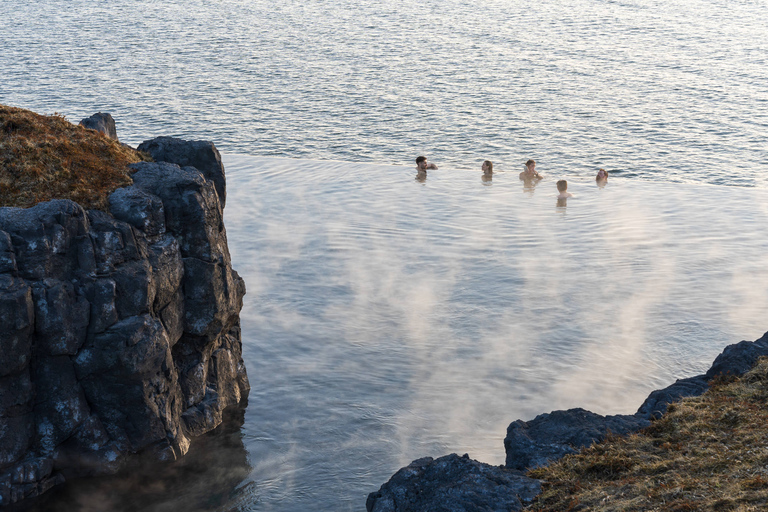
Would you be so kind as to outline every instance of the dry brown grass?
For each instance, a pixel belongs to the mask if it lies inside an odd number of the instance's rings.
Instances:
[[[87,209],[93,208],[107,210],[107,196],[117,188],[131,184],[129,165],[149,158],[97,132],[72,124],[60,115],[45,116],[23,109],[0,105],[0,206],[28,207],[52,199],[71,199]]]
[[[753,370],[738,380],[715,382],[703,396],[686,399],[671,406],[667,414],[644,431],[626,438],[612,438],[544,468],[531,471],[529,475],[546,481],[541,496],[526,510],[539,512],[592,511],[749,511],[768,510],[768,359],[763,358]]]

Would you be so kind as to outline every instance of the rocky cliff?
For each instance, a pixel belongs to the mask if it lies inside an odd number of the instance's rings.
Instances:
[[[214,144],[161,138],[143,144],[155,161],[134,164],[133,185],[115,190],[109,197],[109,211],[86,210],[71,200],[53,200],[28,208],[0,208],[0,507],[34,496],[71,477],[118,472],[135,453],[167,462],[186,454],[191,439],[220,425],[224,409],[243,400],[250,389],[242,357],[239,314],[246,285],[231,266],[222,214],[225,195],[224,169]]]

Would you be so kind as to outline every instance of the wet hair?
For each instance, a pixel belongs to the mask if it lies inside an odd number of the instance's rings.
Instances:
[[[428,159],[424,156],[418,156],[415,160],[417,165],[423,161],[425,161]]]
[[[535,164],[536,163],[533,159],[529,159],[525,164],[526,167],[530,167],[531,164]]]
[[[487,166],[487,170],[490,172],[494,171],[493,170],[493,164],[491,161],[487,160],[486,160],[482,163]]]
[[[563,192],[567,190],[567,181],[565,180],[561,180],[557,181],[556,185],[559,192]]]

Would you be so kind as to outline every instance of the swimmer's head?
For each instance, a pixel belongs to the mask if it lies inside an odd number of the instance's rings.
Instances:
[[[560,180],[556,182],[557,190],[560,192],[565,192],[567,189],[567,181],[565,180]]]
[[[535,167],[536,163],[533,159],[529,159],[525,164],[525,166],[529,169]]]
[[[483,163],[481,168],[484,172],[488,173],[492,173],[493,171],[493,164],[490,160],[485,160]]]

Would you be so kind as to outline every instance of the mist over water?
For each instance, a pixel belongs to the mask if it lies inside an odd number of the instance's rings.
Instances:
[[[0,12],[0,103],[68,116],[73,123],[98,111],[113,113],[121,140],[134,145],[159,134],[214,141],[224,156],[228,180],[226,219],[233,264],[248,285],[242,316],[244,355],[253,388],[244,418],[195,443],[183,464],[63,488],[38,505],[64,511],[116,510],[265,511],[362,511],[366,497],[402,466],[419,457],[460,453],[494,465],[504,462],[503,438],[508,423],[560,408],[583,407],[602,414],[633,413],[650,391],[704,371],[725,345],[763,335],[767,302],[768,134],[768,5],[759,1],[532,1],[480,0],[273,2],[258,0],[174,1],[141,0],[87,1],[2,0]],[[516,175],[530,157],[547,179],[526,191]],[[423,153],[440,165],[422,184],[414,180],[413,158]],[[557,208],[554,180],[565,177],[576,197]],[[494,161],[494,180],[482,183],[479,168],[485,158]],[[599,190],[593,179],[598,166],[610,170],[609,186]]]
[[[242,315],[246,362],[254,389],[243,429],[257,481],[266,481],[259,510],[361,510],[366,496],[399,468],[418,457],[460,453],[494,465],[504,463],[503,439],[509,422],[557,409],[583,407],[602,414],[634,413],[651,391],[705,371],[727,344],[763,335],[768,297],[768,271],[764,264],[768,240],[758,234],[768,218],[768,191],[763,189],[658,183],[612,177],[602,190],[593,180],[566,175],[573,198],[557,208],[555,178],[548,178],[527,191],[515,173],[496,173],[490,185],[481,181],[481,173],[447,168],[429,172],[425,183],[416,182],[414,168],[406,167],[226,155],[230,191],[225,219],[234,263],[250,287]]]

